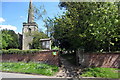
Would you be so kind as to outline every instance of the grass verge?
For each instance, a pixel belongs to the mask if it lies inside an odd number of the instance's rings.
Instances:
[[[40,74],[50,76],[54,75],[57,71],[58,73],[58,67],[56,66],[46,64],[40,63],[28,62],[30,63],[18,62],[0,62],[0,70],[3,71],[14,72],[27,73]]]
[[[120,69],[112,68],[101,68],[95,67],[97,68],[88,68],[84,69],[82,75],[80,76],[87,77],[96,77],[109,78],[120,78],[120,72],[118,72]]]

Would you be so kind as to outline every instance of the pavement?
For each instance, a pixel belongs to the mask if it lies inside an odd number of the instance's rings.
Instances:
[[[78,78],[67,78],[69,77],[64,78],[53,76],[48,76],[38,75],[26,74],[14,73],[0,72],[1,76],[0,74],[1,79],[0,80],[34,80],[32,79],[37,80],[120,80],[120,79],[113,79],[99,78],[85,77],[77,79]]]
[[[1,72],[0,73],[2,78],[57,78],[54,76],[50,76],[38,75],[26,74],[14,73]]]

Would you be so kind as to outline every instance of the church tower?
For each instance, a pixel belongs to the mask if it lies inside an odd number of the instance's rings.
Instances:
[[[33,39],[32,35],[31,37],[32,33],[33,32],[38,31],[38,26],[36,22],[34,22],[34,13],[32,3],[32,1],[30,0],[28,14],[28,19],[27,24],[25,21],[23,24],[22,35],[23,33],[22,44],[22,50],[27,50],[32,48],[31,43]]]

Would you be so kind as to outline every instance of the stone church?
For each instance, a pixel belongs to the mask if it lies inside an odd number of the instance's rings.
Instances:
[[[38,26],[36,22],[34,22],[34,13],[32,3],[32,1],[30,0],[28,12],[28,18],[27,22],[25,22],[23,23],[22,34],[22,50],[26,50],[31,49],[31,44],[30,43],[32,42],[33,38],[31,35],[33,33],[31,32],[38,31]]]
[[[32,4],[32,1],[30,0],[28,12],[28,18],[27,22],[23,22],[22,35],[18,33],[19,42],[20,46],[20,49],[25,50],[33,49],[32,48],[32,44],[31,44],[33,39],[32,34],[34,32],[38,31],[38,26],[36,22],[34,22],[34,12]],[[40,41],[42,44],[42,48],[45,49],[51,50],[51,39],[49,38],[45,39],[40,39]]]

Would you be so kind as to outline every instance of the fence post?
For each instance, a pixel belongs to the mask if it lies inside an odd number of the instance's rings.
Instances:
[[[79,49],[76,51],[76,65],[78,66],[82,66],[84,62],[84,48],[83,50]]]
[[[80,57],[80,49],[77,49],[76,54],[76,65],[79,66],[80,64],[79,65]]]

